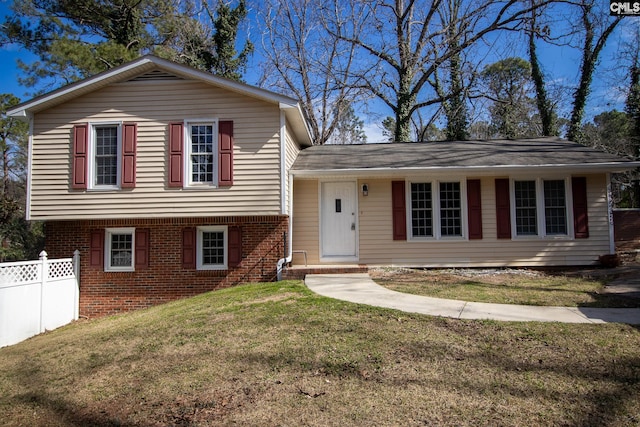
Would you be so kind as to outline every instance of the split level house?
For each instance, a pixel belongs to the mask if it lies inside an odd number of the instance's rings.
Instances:
[[[67,257],[80,250],[80,314],[96,317],[143,307],[240,283],[275,280],[286,265],[307,263],[311,265],[359,264],[379,266],[447,267],[597,265],[600,256],[614,253],[609,178],[611,173],[631,169],[640,164],[558,139],[313,146],[305,118],[297,100],[149,55],[13,107],[7,114],[30,121],[27,218],[45,222],[46,250],[50,257]]]

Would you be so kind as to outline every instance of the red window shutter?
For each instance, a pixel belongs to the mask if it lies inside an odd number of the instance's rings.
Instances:
[[[87,189],[88,153],[88,124],[76,124],[73,129],[73,153],[72,176],[72,189]]]
[[[233,121],[219,121],[219,139],[218,143],[219,153],[219,186],[233,186]]]
[[[137,123],[123,123],[123,130],[122,155],[122,165],[121,188],[135,188],[136,184],[136,171],[137,149]]]
[[[135,269],[145,269],[149,267],[150,246],[149,241],[149,229],[135,229]]]
[[[105,234],[104,230],[93,230],[90,234],[89,262],[90,267],[94,268],[98,268],[102,269],[104,265],[104,254]]]
[[[183,151],[184,147],[183,140],[184,136],[183,131],[183,123],[171,123],[169,126],[169,160],[168,183],[168,187],[183,187]]]
[[[497,232],[497,239],[511,239],[510,202],[509,183],[509,179],[495,179],[495,187]]]
[[[188,269],[196,269],[196,258],[197,254],[196,247],[196,231],[195,227],[183,228],[182,255],[182,264],[183,268]]]
[[[467,191],[468,223],[468,227],[469,239],[483,239],[482,226],[482,214],[481,191],[481,182],[478,178],[473,180],[467,180]]]
[[[576,239],[589,238],[588,215],[588,207],[586,177],[572,177],[572,184],[573,209],[574,223],[574,234]]]
[[[392,205],[393,227],[393,240],[407,240],[406,219],[406,206],[405,183],[404,181],[392,181]]]
[[[242,259],[242,231],[241,227],[233,226],[235,227],[229,227],[228,232],[228,263],[229,267],[235,267],[239,265]]]

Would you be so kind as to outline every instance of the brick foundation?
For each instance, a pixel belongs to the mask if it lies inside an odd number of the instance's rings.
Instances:
[[[288,228],[288,216],[256,216],[252,217],[226,217],[114,220],[76,221],[52,221],[45,224],[46,250],[50,258],[71,257],[76,249],[80,250],[81,263],[80,292],[80,316],[98,317],[152,306],[173,300],[243,283],[276,280],[278,260],[284,256],[284,236]],[[218,225],[239,226],[242,230],[242,260],[237,267],[221,271],[202,271],[182,268],[182,230],[187,227],[195,227],[204,225]],[[90,232],[112,227],[133,227],[150,229],[149,241],[150,245],[149,268],[132,272],[107,272],[89,265]]]

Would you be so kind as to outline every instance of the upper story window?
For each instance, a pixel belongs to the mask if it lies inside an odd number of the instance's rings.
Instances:
[[[434,238],[463,237],[463,209],[462,186],[458,180],[451,182],[413,182],[410,187],[411,225],[411,236],[415,238]]]
[[[93,122],[73,125],[72,144],[73,155],[71,168],[72,174],[71,188],[78,190],[98,190],[131,189],[136,187],[137,139],[137,124],[129,122]]]
[[[233,121],[206,119],[194,119],[181,122],[170,123],[168,129],[168,188],[212,188],[229,187],[233,185],[233,153],[234,149],[233,134]]]
[[[567,181],[563,179],[538,179],[534,180],[513,180],[513,198],[516,236],[569,236],[568,204],[567,195]]]
[[[213,122],[208,123],[187,123],[187,145],[188,155],[186,156],[188,161],[187,167],[187,171],[189,179],[189,185],[214,185],[216,181],[216,159],[218,151],[217,144],[217,125]]]
[[[107,187],[118,187],[120,149],[121,145],[120,140],[120,126],[115,124],[110,124],[106,125],[93,125],[92,128],[92,173],[92,188]]]

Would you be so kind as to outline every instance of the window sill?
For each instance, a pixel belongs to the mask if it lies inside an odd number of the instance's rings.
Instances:
[[[511,239],[513,241],[542,241],[540,240],[549,241],[570,241],[575,239],[568,235],[562,235],[560,236],[516,236]]]
[[[183,186],[182,189],[185,190],[191,191],[198,190],[214,190],[219,188],[219,186],[218,185],[208,184],[204,184],[200,185],[191,185]]]
[[[197,271],[221,271],[228,270],[228,267],[225,265],[222,265],[218,266],[199,266],[197,267]]]
[[[123,190],[119,187],[115,186],[116,187],[95,187],[87,188],[87,191],[90,192],[101,192],[114,191],[118,191]]]
[[[409,242],[423,243],[426,242],[432,243],[441,242],[464,242],[468,241],[468,238],[463,236],[457,236],[455,237],[442,237],[438,238],[432,237],[428,238],[416,237],[411,237],[406,241]]]

